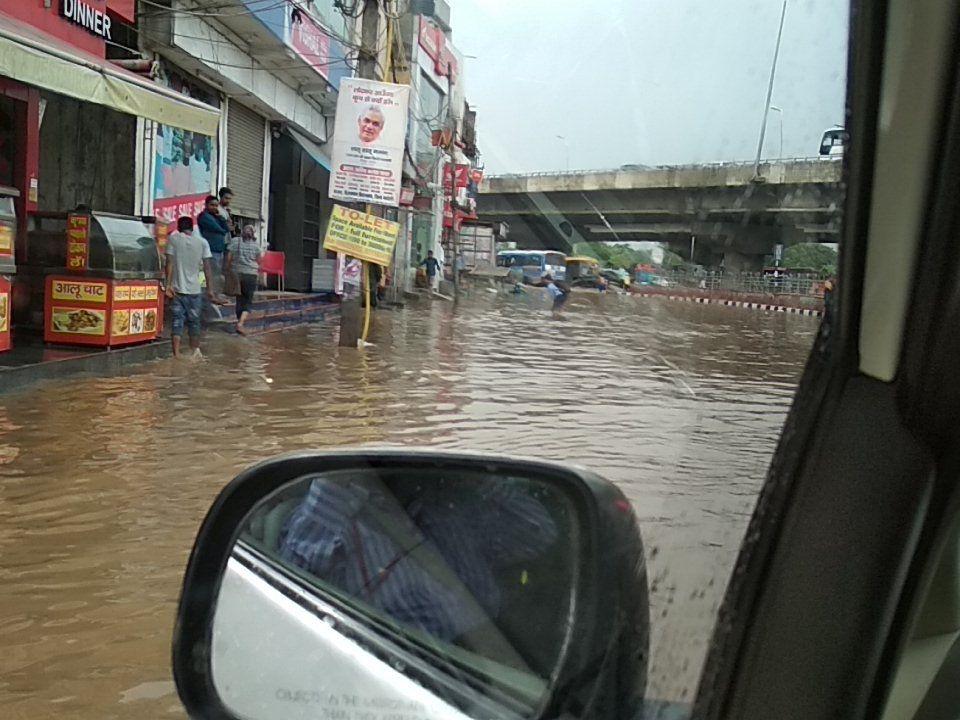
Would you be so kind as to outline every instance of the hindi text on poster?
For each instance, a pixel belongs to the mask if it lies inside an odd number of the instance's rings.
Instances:
[[[400,229],[399,223],[338,205],[334,205],[324,242],[324,249],[342,252],[350,256],[384,266],[389,266]]]
[[[330,183],[330,197],[346,201],[369,202],[397,207],[399,203],[410,87],[401,85],[357,78],[345,78],[341,81],[337,105],[332,157],[333,167]]]

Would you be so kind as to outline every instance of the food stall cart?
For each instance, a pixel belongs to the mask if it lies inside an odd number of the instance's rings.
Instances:
[[[156,339],[162,327],[163,296],[160,290],[161,268],[160,257],[153,231],[154,218],[95,213],[36,213],[36,227],[29,235],[31,265],[43,267],[43,334],[45,342],[108,347],[119,346]]]
[[[13,277],[16,272],[15,253],[17,226],[15,199],[19,197],[19,193],[17,189],[4,186],[0,186],[0,352],[11,349],[12,302],[12,289]]]

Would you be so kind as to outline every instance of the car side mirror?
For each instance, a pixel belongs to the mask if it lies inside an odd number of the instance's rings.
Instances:
[[[642,545],[633,508],[615,485],[589,472],[544,463],[474,455],[394,450],[291,455],[259,464],[241,474],[222,491],[203,522],[186,570],[175,630],[172,667],[180,696],[191,718],[389,720],[431,720],[507,718],[579,718],[627,720],[640,714],[646,681],[649,634],[649,610]]]

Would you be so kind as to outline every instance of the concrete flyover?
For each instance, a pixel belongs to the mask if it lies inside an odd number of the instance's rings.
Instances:
[[[477,211],[481,221],[506,221],[510,228],[510,236],[521,248],[569,251],[576,242],[653,241],[665,243],[684,257],[711,268],[722,264],[728,270],[760,268],[778,243],[787,246],[801,242],[838,242],[842,201],[840,159],[785,159],[763,163],[757,176],[753,163],[722,163],[686,166],[625,166],[616,170],[489,176],[481,185]]]

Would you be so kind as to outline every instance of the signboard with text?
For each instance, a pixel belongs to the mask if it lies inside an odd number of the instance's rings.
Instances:
[[[400,228],[399,223],[338,205],[334,205],[324,241],[324,250],[341,252],[358,259],[384,266],[390,265]]]
[[[66,265],[68,272],[84,272],[87,267],[89,248],[90,216],[81,214],[70,214],[67,220],[67,242]]]
[[[399,207],[410,87],[357,78],[346,78],[341,81],[337,105],[332,161],[333,167],[330,183],[330,197],[346,201],[367,202]]]
[[[295,7],[285,14],[284,33],[284,42],[289,47],[321,76],[329,79],[330,53],[330,37],[329,32],[322,29],[311,17],[308,13]]]

